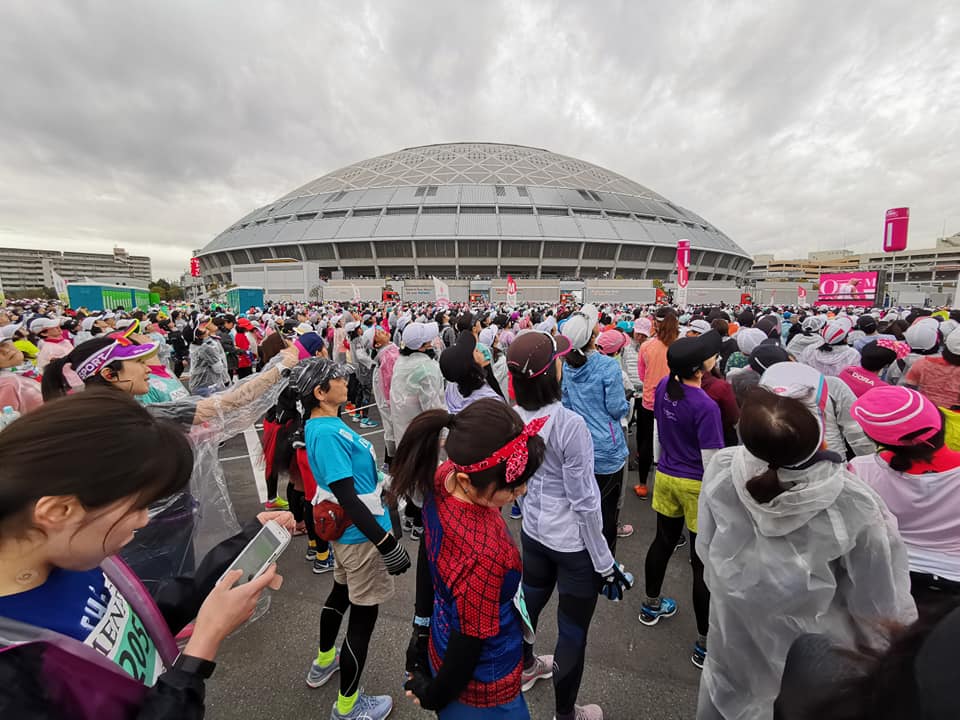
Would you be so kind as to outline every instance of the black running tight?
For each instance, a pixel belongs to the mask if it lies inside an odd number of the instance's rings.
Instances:
[[[638,418],[636,430],[637,458],[639,474],[638,478],[641,485],[646,485],[648,477],[654,458],[654,437],[655,415],[653,410],[649,410],[641,405],[638,411]]]
[[[684,517],[670,518],[657,513],[657,532],[655,538],[648,551],[645,563],[645,592],[648,597],[657,597],[661,594],[663,582],[668,564],[673,555],[683,530],[685,521]],[[703,564],[696,552],[696,533],[689,532],[689,546],[693,577],[693,604],[698,633],[706,636],[708,629],[709,605],[709,592],[703,578]]]
[[[348,628],[340,654],[340,693],[345,696],[350,696],[358,691],[360,680],[367,656],[370,639],[378,616],[378,606],[363,606],[350,604],[347,586],[335,582],[321,612],[319,648],[321,652],[327,652],[334,647],[344,615],[349,610]]]

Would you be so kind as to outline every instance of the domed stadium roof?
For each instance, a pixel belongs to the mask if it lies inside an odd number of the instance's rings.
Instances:
[[[409,148],[353,164],[312,181],[237,220],[198,252],[204,276],[229,283],[233,266],[292,259],[319,263],[324,272],[342,271],[347,277],[399,277],[444,276],[501,277],[509,273],[548,277],[612,277],[667,280],[674,265],[677,240],[691,241],[691,279],[725,282],[741,280],[752,263],[750,256],[723,232],[692,211],[623,176],[593,164],[538,148],[492,143],[455,143]]]
[[[287,195],[284,199],[327,192],[400,186],[471,184],[480,185],[517,185],[606,191],[662,200],[662,196],[623,176],[593,164],[538,148],[506,144],[484,143],[455,143],[414,147],[362,161],[327,174],[300,187]]]

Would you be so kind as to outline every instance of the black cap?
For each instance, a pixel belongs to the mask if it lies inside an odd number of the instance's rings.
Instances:
[[[877,330],[878,326],[877,320],[872,315],[863,315],[858,319],[857,328],[867,334],[871,334]]]
[[[683,337],[673,342],[670,346],[667,353],[667,359],[670,370],[674,372],[680,372],[698,368],[708,359],[720,353],[722,346],[722,339],[716,331],[712,330],[699,336],[693,337]]]
[[[786,350],[782,348],[777,344],[770,342],[764,341],[754,349],[754,351],[750,354],[749,365],[757,373],[762,374],[771,366],[777,363],[790,361],[790,357]]]
[[[773,315],[767,315],[760,319],[756,324],[756,328],[760,329],[769,337],[779,337],[780,333],[780,323],[777,317]]]
[[[439,364],[442,375],[447,382],[457,383],[464,377],[471,365],[475,363],[473,356],[473,352],[476,347],[476,339],[472,332],[466,331],[459,335],[455,344],[444,350],[440,355]]]

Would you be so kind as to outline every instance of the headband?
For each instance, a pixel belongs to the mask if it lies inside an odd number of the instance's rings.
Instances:
[[[896,355],[896,359],[902,359],[911,353],[910,346],[906,343],[893,340],[886,338],[881,338],[876,341],[878,347],[881,347],[893,351]]]
[[[454,463],[455,470],[469,474],[479,472],[492,468],[501,463],[506,462],[506,483],[511,484],[517,480],[526,468],[528,459],[528,441],[530,437],[537,435],[548,420],[550,416],[545,416],[529,421],[519,435],[486,458],[470,465],[461,465]]]

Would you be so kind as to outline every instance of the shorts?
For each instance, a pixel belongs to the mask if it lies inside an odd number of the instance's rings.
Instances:
[[[389,575],[383,562],[382,557],[374,544],[370,542],[355,544],[343,544],[335,541],[331,543],[334,554],[334,582],[348,586],[348,598],[352,604],[360,606],[373,606],[382,604],[393,597],[395,593],[395,581],[393,576]]]
[[[657,513],[671,518],[684,517],[688,528],[692,533],[697,533],[698,502],[702,481],[677,477],[656,471],[652,507]]]
[[[529,720],[530,715],[524,698],[522,694],[513,700],[503,705],[485,708],[479,708],[466,705],[456,701],[450,703],[437,713],[439,720],[492,720],[499,718],[506,720]]]

